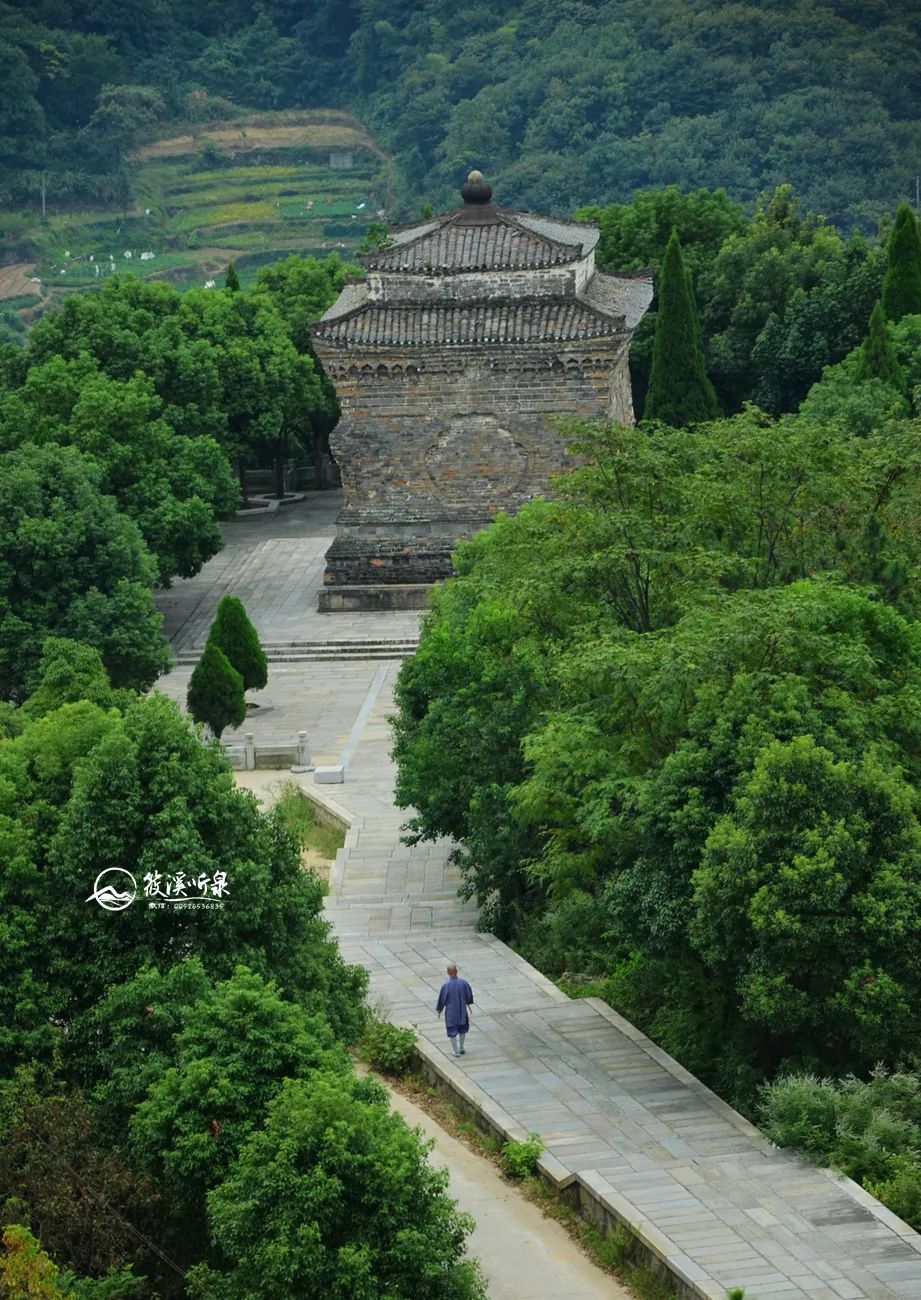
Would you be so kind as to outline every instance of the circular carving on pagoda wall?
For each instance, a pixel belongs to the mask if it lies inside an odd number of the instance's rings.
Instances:
[[[501,506],[521,491],[527,481],[529,466],[528,453],[507,429],[502,428],[493,416],[465,416],[454,418],[446,429],[428,447],[424,456],[426,470],[434,490],[441,496],[459,500]]]

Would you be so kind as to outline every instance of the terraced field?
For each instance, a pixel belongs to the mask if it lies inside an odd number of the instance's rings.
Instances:
[[[105,208],[51,212],[47,225],[40,225],[37,212],[17,216],[17,240],[35,249],[34,260],[0,267],[0,309],[13,333],[62,294],[95,286],[117,272],[201,285],[222,276],[230,259],[235,260],[243,283],[252,279],[261,265],[293,252],[320,256],[337,249],[346,257],[360,241],[369,221],[380,219],[394,203],[389,161],[365,130],[345,113],[315,111],[246,116],[153,141],[137,151],[132,161],[132,200],[126,212]],[[4,251],[0,242],[0,261],[16,261]]]

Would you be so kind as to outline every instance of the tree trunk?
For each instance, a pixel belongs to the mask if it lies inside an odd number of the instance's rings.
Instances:
[[[274,450],[275,482],[275,493],[279,499],[283,497],[285,493],[285,456],[287,444],[287,439],[283,436],[275,439]]]
[[[324,487],[324,455],[327,436],[317,430],[314,435],[314,480],[315,488],[321,491]]]

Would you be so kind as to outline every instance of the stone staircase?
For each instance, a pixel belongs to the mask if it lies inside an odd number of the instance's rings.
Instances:
[[[387,638],[315,641],[297,640],[263,643],[263,649],[270,663],[295,663],[352,660],[398,660],[412,655],[418,647],[418,637]],[[177,667],[194,667],[200,658],[204,645],[180,649],[175,652],[175,662]]]

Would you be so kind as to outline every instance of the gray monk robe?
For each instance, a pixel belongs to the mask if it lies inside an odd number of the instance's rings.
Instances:
[[[454,1038],[458,1033],[465,1034],[469,1031],[469,1019],[467,1009],[474,1001],[473,991],[468,982],[459,976],[448,978],[441,988],[435,1010],[439,1013],[444,1009],[446,1030],[449,1038]]]

